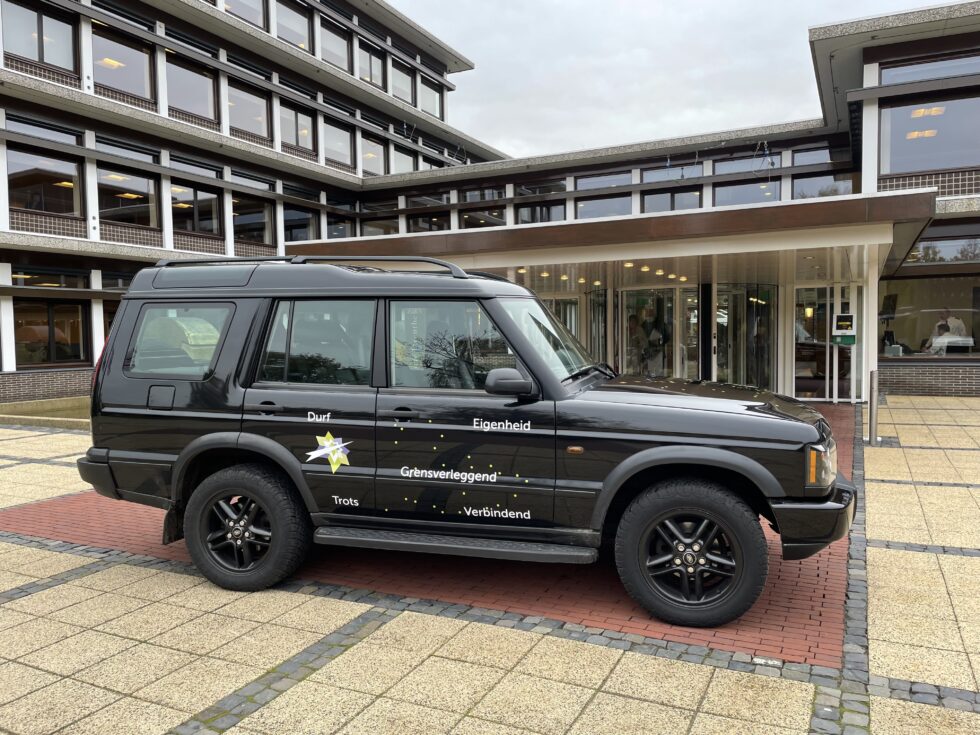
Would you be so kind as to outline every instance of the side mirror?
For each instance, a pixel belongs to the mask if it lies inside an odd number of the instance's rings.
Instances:
[[[522,396],[531,394],[533,390],[533,384],[531,380],[525,377],[516,368],[495,368],[488,373],[485,385],[486,392],[495,395]]]

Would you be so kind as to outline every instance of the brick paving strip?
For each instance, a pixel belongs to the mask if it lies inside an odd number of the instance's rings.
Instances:
[[[896,541],[873,539],[866,540],[866,545],[870,547],[883,548],[895,550],[909,551],[970,557],[980,557],[980,549],[926,544],[920,544]]]

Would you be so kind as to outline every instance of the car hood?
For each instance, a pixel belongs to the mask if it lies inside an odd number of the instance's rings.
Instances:
[[[823,435],[828,428],[823,415],[801,401],[750,386],[700,381],[633,376],[619,376],[610,380],[595,384],[578,395],[578,399],[698,410],[717,413],[764,416],[775,419],[800,421],[815,427]]]

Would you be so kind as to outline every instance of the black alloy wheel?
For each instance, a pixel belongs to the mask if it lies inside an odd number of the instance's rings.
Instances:
[[[218,564],[232,571],[248,571],[261,564],[269,549],[272,541],[271,523],[267,513],[260,503],[245,494],[233,494],[213,500],[206,518],[207,528],[206,542],[209,553]]]

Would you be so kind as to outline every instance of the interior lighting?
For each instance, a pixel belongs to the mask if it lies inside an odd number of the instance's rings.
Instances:
[[[70,181],[63,181],[59,182],[55,182],[53,185],[58,187],[71,189],[74,188],[74,183]]]
[[[541,275],[542,278],[548,278],[550,275],[550,273],[546,271],[542,271],[540,275]]]
[[[130,192],[125,192],[116,195],[117,198],[121,198],[129,200],[140,199],[144,196],[134,193]]]
[[[627,268],[633,268],[635,263],[628,261],[624,263],[624,267]]]
[[[936,106],[929,108],[923,107],[911,111],[911,118],[920,118],[926,116],[936,116],[943,115],[945,111],[945,106]]]
[[[183,209],[192,208],[193,205],[189,204],[191,203],[182,202],[177,202],[173,204],[173,208],[178,208]]]
[[[111,70],[115,70],[126,67],[126,63],[107,57],[101,59],[94,62],[98,65]]]
[[[650,270],[650,266],[646,265],[644,265],[639,269],[643,272],[649,272]]]
[[[688,277],[686,276],[680,276],[679,279],[682,282],[686,282],[688,279]]]
[[[560,276],[560,280],[565,281],[569,280],[568,279],[568,275],[567,274],[563,274]]]
[[[809,319],[813,317],[814,311],[813,307],[807,306],[804,310],[805,318]]]
[[[577,281],[580,284],[584,284],[586,283],[586,279],[583,277],[579,277]]]
[[[103,178],[113,181],[128,181],[130,177],[119,174],[110,173],[103,175]]]
[[[659,268],[655,271],[655,275],[660,276],[664,275],[664,270],[660,268]]]
[[[906,134],[906,139],[910,140],[922,138],[931,138],[937,136],[937,130],[933,129],[917,131],[911,131]]]
[[[527,268],[521,267],[517,269],[517,273],[519,274],[522,274],[526,273],[526,269]]]
[[[675,279],[677,278],[676,274],[672,273],[668,274],[668,279]]]
[[[594,286],[599,286],[601,285],[601,281],[600,280],[596,280],[592,282]]]

